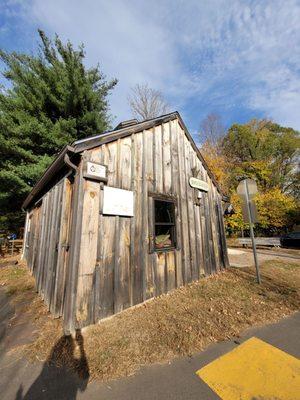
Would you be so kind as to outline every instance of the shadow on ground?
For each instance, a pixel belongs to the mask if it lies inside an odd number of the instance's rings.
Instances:
[[[11,318],[13,317],[14,313],[14,308],[10,303],[8,298],[5,294],[4,289],[3,291],[0,287],[0,347],[1,349],[1,344],[4,339],[6,335],[7,329],[7,327]]]
[[[84,349],[84,341],[80,331],[77,331],[74,339],[70,336],[64,336],[60,338],[54,346],[39,375],[30,387],[25,394],[21,383],[16,395],[15,400],[35,400],[66,399],[71,400],[76,399],[77,391],[84,392],[87,386],[89,378],[89,368]]]

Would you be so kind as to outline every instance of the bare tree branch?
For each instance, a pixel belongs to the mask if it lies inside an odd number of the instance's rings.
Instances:
[[[201,123],[200,126],[199,138],[201,143],[209,142],[210,144],[215,145],[216,145],[224,135],[225,133],[225,128],[223,125],[221,118],[218,114],[211,113],[206,116]]]
[[[131,94],[128,98],[128,100],[133,116],[140,121],[150,119],[164,114],[168,112],[169,107],[166,102],[161,92],[157,90],[151,88],[146,84],[136,84],[131,90]]]

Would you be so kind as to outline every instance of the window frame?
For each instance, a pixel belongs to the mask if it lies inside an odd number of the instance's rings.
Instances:
[[[177,198],[172,196],[162,195],[164,194],[148,193],[151,198],[152,204],[151,220],[149,220],[151,228],[150,243],[150,253],[166,252],[178,249],[177,230]],[[170,203],[173,205],[173,223],[156,222],[155,215],[155,201]],[[170,246],[161,248],[156,247],[155,239],[156,237],[156,226],[168,226],[172,227],[173,231],[172,239],[172,243]]]

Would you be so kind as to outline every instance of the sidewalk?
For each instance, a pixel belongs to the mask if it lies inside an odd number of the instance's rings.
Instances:
[[[299,340],[300,322],[300,312],[296,314],[277,323],[246,331],[240,338],[212,345],[207,350],[193,356],[177,359],[168,364],[156,365],[144,368],[134,376],[114,381],[104,384],[93,382],[88,385],[70,372],[52,367],[45,367],[42,363],[30,364],[23,360],[16,359],[13,353],[0,357],[0,392],[2,400],[28,399],[53,400],[67,399],[114,400],[141,400],[171,399],[175,400],[186,399],[193,400],[220,399],[196,374],[197,371],[217,358],[239,346],[239,344],[252,337],[258,338],[295,357],[300,357],[300,344]],[[300,391],[295,397],[299,396]]]

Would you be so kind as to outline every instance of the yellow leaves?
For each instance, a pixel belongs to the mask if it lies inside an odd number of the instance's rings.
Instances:
[[[247,175],[251,176],[254,179],[258,180],[259,183],[264,184],[263,186],[266,186],[270,181],[272,177],[272,166],[270,160],[266,159],[264,160],[255,160],[250,162],[244,163],[243,168],[246,172],[247,170]]]
[[[201,152],[210,169],[213,173],[215,177],[222,187],[223,189],[227,190],[228,172],[228,162],[227,158],[223,155],[219,154],[217,147],[207,142],[201,147]]]
[[[240,180],[246,178],[256,179],[259,193],[255,201],[258,209],[259,221],[256,225],[256,234],[280,234],[283,229],[289,228],[299,220],[299,203],[297,199],[297,190],[299,183],[299,177],[295,167],[297,159],[298,143],[300,139],[299,133],[290,128],[285,128],[266,120],[253,120],[244,125],[236,124],[231,127],[225,136],[214,142],[208,140],[203,144],[201,151],[209,167],[213,172],[221,187],[226,194],[235,193]],[[250,227],[243,220],[240,201],[236,194],[232,194],[231,198],[236,214],[226,217],[226,223],[228,234],[234,234]],[[289,187],[289,193],[293,193],[294,197],[283,192],[285,187]]]
[[[239,231],[244,228],[245,228],[245,223],[244,225],[243,219],[240,199],[237,194],[233,194],[231,197],[231,202],[234,208],[235,214],[226,218],[225,220],[226,224],[226,226],[229,232],[232,233]]]
[[[271,189],[264,193],[259,194],[256,199],[256,202],[259,214],[260,219],[260,223],[262,227],[267,227],[271,225],[276,228],[280,228],[290,224],[292,222],[291,217],[293,213],[297,211],[297,204],[294,198],[291,196],[285,194],[278,188],[276,187]]]
[[[280,229],[290,225],[293,223],[293,214],[296,213],[299,206],[293,197],[285,194],[277,187],[274,187],[263,193],[258,193],[255,199],[258,211],[259,221],[258,227],[265,229]],[[241,207],[241,199],[235,194],[231,196],[231,201],[234,207],[236,213],[232,216],[226,218],[227,229],[233,233],[248,228],[248,225],[243,222]]]

